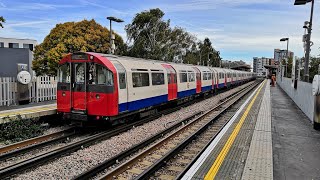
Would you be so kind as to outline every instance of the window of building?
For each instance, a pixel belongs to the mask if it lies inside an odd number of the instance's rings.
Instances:
[[[0,48],[4,48],[4,42],[0,42]]]
[[[33,50],[33,44],[23,44],[23,48],[29,48],[32,52]]]
[[[133,87],[142,87],[149,86],[149,73],[133,72],[132,75]]]
[[[181,83],[188,82],[188,77],[186,72],[182,72],[181,74],[180,72],[180,81]]]
[[[9,48],[19,48],[19,43],[9,43]]]
[[[152,85],[163,85],[164,83],[164,73],[152,73]]]

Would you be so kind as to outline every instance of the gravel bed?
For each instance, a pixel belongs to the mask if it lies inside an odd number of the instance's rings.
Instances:
[[[181,109],[173,113],[161,117],[153,121],[134,128],[128,131],[96,144],[84,149],[75,152],[67,156],[62,157],[48,164],[43,165],[19,175],[14,178],[17,179],[24,179],[22,180],[31,179],[70,179],[76,176],[109,158],[118,154],[152,136],[165,129],[167,124],[173,125],[172,121],[180,121],[196,112],[208,110],[217,104],[219,100],[237,91],[240,87],[238,87],[228,91]],[[246,86],[250,83],[242,86],[241,87]]]
[[[63,125],[65,126],[53,127],[48,129],[44,131],[43,135],[46,135],[54,133],[65,130],[71,127],[70,125]]]

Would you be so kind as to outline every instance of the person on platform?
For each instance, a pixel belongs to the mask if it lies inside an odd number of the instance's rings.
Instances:
[[[276,82],[276,78],[274,74],[273,74],[271,78],[271,83],[272,87],[274,87]]]

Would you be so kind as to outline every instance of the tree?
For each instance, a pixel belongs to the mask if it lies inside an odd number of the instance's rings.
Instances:
[[[318,70],[320,63],[320,57],[312,57],[310,58],[310,62],[309,77],[309,81],[312,82],[314,77],[314,76],[318,74]]]
[[[3,28],[3,22],[4,24],[6,20],[2,17],[4,16],[0,16],[0,27]]]
[[[151,59],[156,59],[160,60],[171,61],[174,56],[181,55],[183,51],[187,50],[191,47],[195,40],[195,37],[191,35],[183,29],[179,27],[170,28],[170,20],[163,20],[164,13],[158,8],[156,8],[136,14],[131,24],[126,25],[125,29],[128,37],[129,43],[133,43],[129,48],[128,55],[136,57]]]
[[[103,53],[107,53],[110,47],[109,40],[109,30],[97,23],[93,19],[89,21],[85,20],[78,22],[68,22],[61,24],[57,24],[56,27],[52,29],[41,44],[35,47],[34,54],[33,68],[37,75],[41,75],[45,74],[50,75],[56,75],[59,60],[65,55],[72,52],[83,51]],[[116,51],[116,53],[123,53],[125,47],[122,38],[116,34],[115,39],[115,44],[119,47]]]

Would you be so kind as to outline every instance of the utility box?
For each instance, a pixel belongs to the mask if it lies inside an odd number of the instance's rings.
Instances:
[[[29,72],[28,73],[28,68],[27,64],[22,64],[18,63],[17,66],[18,70],[17,77],[17,100],[19,104],[19,105],[24,104],[28,104],[29,102],[29,84],[31,81],[31,76]]]

